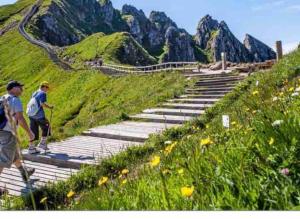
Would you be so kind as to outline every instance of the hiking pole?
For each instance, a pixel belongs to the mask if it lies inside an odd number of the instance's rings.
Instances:
[[[50,134],[50,129],[52,129],[51,125],[52,121],[53,113],[53,109],[54,108],[50,109],[50,116],[48,128],[47,133],[46,139],[47,137],[47,140]],[[45,153],[46,155],[46,151],[45,149]]]

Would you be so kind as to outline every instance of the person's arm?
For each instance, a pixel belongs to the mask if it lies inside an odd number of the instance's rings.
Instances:
[[[30,129],[23,115],[23,112],[17,112],[15,115],[15,119],[16,119],[18,124],[25,130],[28,136],[30,141],[34,140],[35,136],[34,135]]]
[[[41,103],[41,106],[45,108],[52,109],[55,107],[46,103]]]

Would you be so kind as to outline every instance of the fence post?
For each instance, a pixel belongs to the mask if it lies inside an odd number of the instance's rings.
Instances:
[[[224,72],[227,68],[226,57],[226,53],[224,52],[221,53],[222,61],[222,69]]]
[[[283,41],[276,41],[276,48],[277,60],[278,62],[281,58],[282,60],[283,55],[282,42]]]

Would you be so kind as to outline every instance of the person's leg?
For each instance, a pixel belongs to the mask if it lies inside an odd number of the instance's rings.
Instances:
[[[46,119],[42,119],[38,121],[40,127],[42,131],[42,135],[41,140],[39,144],[39,147],[45,150],[48,150],[47,144],[47,140],[48,136],[52,135],[51,134],[51,130],[49,121]]]
[[[28,181],[30,177],[30,176],[34,174],[35,170],[34,168],[28,168],[30,167],[25,168],[22,163],[21,160],[20,161],[18,154],[17,156],[16,154],[17,158],[14,163],[14,164],[21,174],[22,178],[24,182],[28,182]]]
[[[29,143],[29,147],[28,151],[30,154],[34,154],[38,153],[37,149],[36,148],[36,141],[38,141],[39,137],[39,129],[38,122],[34,119],[30,118],[30,128],[33,133],[34,133],[35,137],[35,139]]]

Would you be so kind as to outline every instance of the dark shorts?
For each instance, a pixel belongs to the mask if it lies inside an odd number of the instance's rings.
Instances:
[[[10,132],[4,131],[0,131],[0,167],[3,168],[10,168],[14,162],[20,159],[20,157],[17,148],[17,141],[14,135]]]
[[[35,140],[38,140],[39,138],[39,128],[41,128],[42,132],[42,137],[46,137],[51,135],[50,131],[51,131],[49,122],[46,118],[40,119],[36,119],[30,118],[30,128],[32,132],[33,132],[35,136]],[[49,134],[48,132],[49,129]]]

